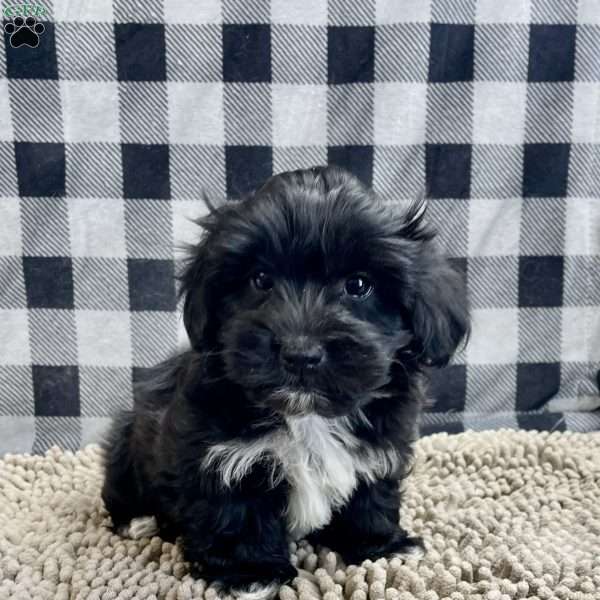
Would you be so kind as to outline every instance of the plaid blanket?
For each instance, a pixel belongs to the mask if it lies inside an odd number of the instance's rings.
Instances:
[[[600,364],[600,8],[596,0],[186,0],[112,0],[3,3],[4,39],[0,54],[0,451],[42,451],[54,442],[71,449],[96,438],[113,412],[132,403],[132,381],[139,371],[169,356],[182,338],[174,278],[180,245],[199,235],[189,218],[203,214],[202,190],[216,200],[237,197],[277,171],[331,162],[351,169],[388,201],[402,202],[427,189],[430,218],[437,223],[446,252],[467,275],[474,329],[467,350],[433,378],[432,405],[424,418],[423,431],[497,427],[589,430],[600,426],[597,374]]]

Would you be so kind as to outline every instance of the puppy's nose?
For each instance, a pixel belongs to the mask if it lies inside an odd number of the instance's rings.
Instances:
[[[303,338],[297,338],[296,340],[284,344],[281,349],[281,357],[284,368],[289,371],[295,373],[304,369],[309,369],[317,367],[324,360],[324,351],[322,347],[319,343]]]

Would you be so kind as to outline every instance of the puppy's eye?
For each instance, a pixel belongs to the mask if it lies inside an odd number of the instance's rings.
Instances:
[[[359,274],[350,276],[346,281],[344,288],[345,292],[350,296],[357,298],[364,298],[371,294],[373,290],[373,284],[369,278],[365,275]]]
[[[272,277],[263,271],[259,271],[252,276],[252,283],[256,289],[266,292],[273,288],[274,282]]]

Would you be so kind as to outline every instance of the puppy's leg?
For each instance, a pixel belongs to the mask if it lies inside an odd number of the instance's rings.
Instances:
[[[131,437],[133,430],[133,420],[134,416],[132,412],[123,412],[115,420],[107,441],[104,445],[105,453],[105,477],[102,492],[102,498],[112,520],[114,530],[118,531],[129,525],[132,518],[145,515],[145,505],[137,480],[134,467],[134,460],[131,449]]]
[[[290,561],[286,524],[284,516],[286,493],[282,486],[270,489],[265,485],[246,486],[243,480],[235,489],[215,490],[215,486],[204,484],[201,492],[190,490],[186,493],[185,505],[182,509],[183,519],[180,524],[185,559],[198,564],[202,578],[214,579],[234,596],[261,600],[275,595],[280,585],[293,579],[298,573]],[[214,493],[208,494],[210,487]]]
[[[341,509],[335,512],[331,522],[324,528],[310,535],[309,539],[312,543],[324,545],[340,553],[348,564],[359,564],[366,559],[375,560],[382,557],[391,557],[395,555],[418,555],[424,552],[423,542],[418,538],[411,537],[399,525],[400,494],[397,481],[387,479],[378,481],[372,484],[361,482],[349,502]]]

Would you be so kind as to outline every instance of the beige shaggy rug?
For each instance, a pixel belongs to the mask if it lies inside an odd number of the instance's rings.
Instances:
[[[338,599],[365,600],[436,600],[537,598],[541,600],[597,600],[600,596],[600,434],[504,432],[433,436],[418,442],[414,472],[407,483],[402,523],[413,533],[424,537],[428,551],[424,558],[367,561],[360,566],[341,564],[333,553],[323,550],[318,554],[306,543],[292,544],[292,559],[302,571],[291,585],[280,588],[280,600]],[[195,598],[217,599],[217,591],[205,581],[192,579],[177,547],[155,538],[133,541],[114,535],[107,528],[107,518],[99,497],[101,481],[101,451],[92,446],[75,454],[54,449],[43,457],[10,455],[0,461],[0,599],[154,599],[185,600]]]

